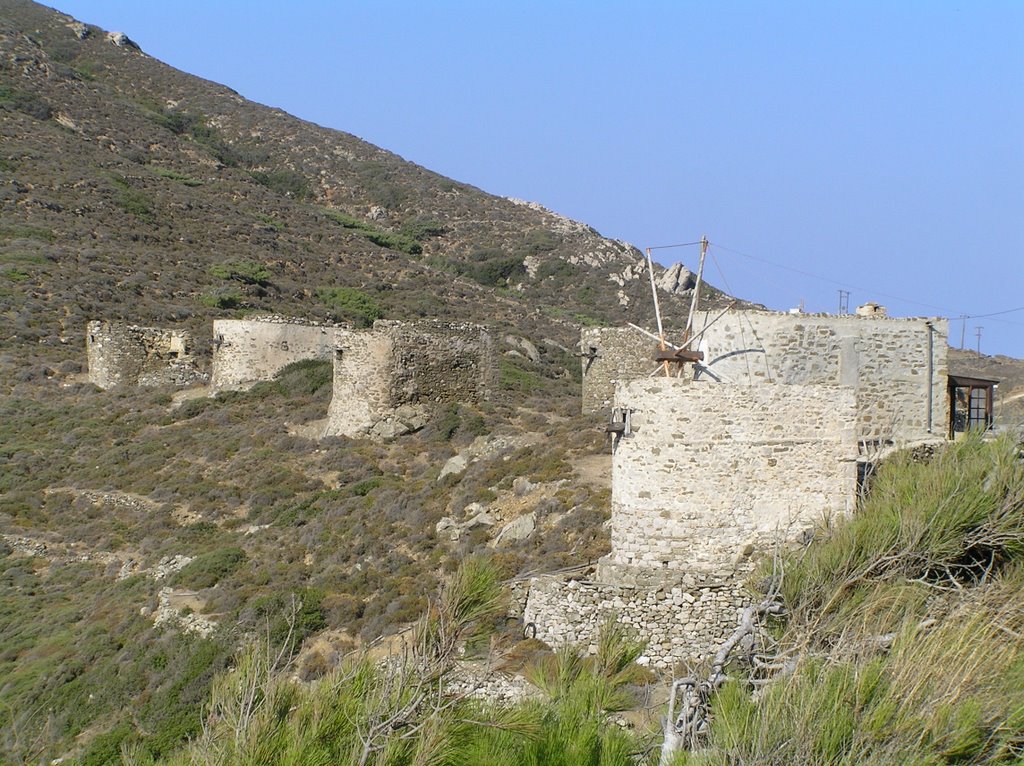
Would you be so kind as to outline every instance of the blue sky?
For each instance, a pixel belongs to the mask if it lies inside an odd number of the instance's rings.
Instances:
[[[712,244],[708,278],[736,295],[778,309],[837,310],[839,288],[851,290],[850,307],[873,299],[900,315],[979,315],[1019,310],[965,321],[969,347],[982,326],[981,351],[1024,357],[1024,5],[1014,0],[983,2],[535,2],[334,2],[66,0],[57,7],[87,22],[127,33],[148,53],[180,69],[228,85],[244,96],[321,124],[349,132],[443,174],[497,194],[532,200],[640,247],[689,242],[706,233]],[[696,250],[657,250],[658,260],[695,266]],[[951,342],[959,346],[961,322],[951,322]]]

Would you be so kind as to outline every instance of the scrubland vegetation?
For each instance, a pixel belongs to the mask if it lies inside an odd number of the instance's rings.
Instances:
[[[900,764],[1019,764],[1024,756],[1024,531],[1024,464],[1019,445],[1008,439],[992,442],[972,438],[949,446],[928,463],[900,453],[882,465],[858,514],[825,532],[822,539],[765,567],[765,577],[779,577],[789,616],[774,629],[776,642],[765,651],[781,673],[752,696],[744,674],[727,683],[713,703],[713,722],[706,752],[678,757],[677,764]]]

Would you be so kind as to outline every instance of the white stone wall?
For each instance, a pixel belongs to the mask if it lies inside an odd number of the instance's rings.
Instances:
[[[720,312],[705,312],[694,321],[698,331],[707,327],[698,344],[709,372],[703,375],[726,384],[757,384],[767,382],[789,384],[827,384],[849,386],[856,390],[858,438],[867,443],[906,443],[944,437],[948,421],[947,373],[948,323],[945,319],[895,318],[880,316],[785,314],[762,311],[730,311],[719,318]]]
[[[334,355],[334,373],[332,398],[324,433],[328,436],[335,435],[355,436],[368,431],[392,409],[391,382],[395,362],[394,343],[389,334],[369,331],[351,331],[338,338],[338,347]]]
[[[726,385],[677,379],[653,378],[619,386],[615,406],[630,411],[630,433],[619,438],[614,451],[610,562],[616,565],[653,570],[716,572],[728,577],[738,559],[769,548],[775,540],[788,540],[829,515],[851,511],[856,494],[855,397],[852,389],[838,386],[778,385]]]
[[[213,324],[214,342],[211,383],[214,391],[243,390],[261,381],[272,380],[276,373],[292,362],[308,359],[331,359],[341,337],[349,331],[335,326],[310,324],[303,321],[278,317],[257,317],[245,320],[215,320]]]

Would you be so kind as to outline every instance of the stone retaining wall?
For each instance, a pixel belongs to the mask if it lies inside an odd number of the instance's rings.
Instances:
[[[555,648],[566,643],[579,645],[591,652],[597,651],[596,641],[600,628],[610,619],[629,627],[632,633],[646,642],[646,648],[639,662],[659,669],[670,670],[678,663],[691,665],[707,659],[736,627],[740,611],[753,600],[740,585],[742,576],[738,573],[725,580],[699,574],[682,575],[678,583],[644,587],[566,579],[555,576],[532,578],[524,618],[530,636],[535,625],[537,637]]]

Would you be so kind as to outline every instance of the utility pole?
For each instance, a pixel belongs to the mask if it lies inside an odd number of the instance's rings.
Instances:
[[[838,312],[841,316],[849,313],[849,303],[850,291],[841,289],[838,290],[839,296],[839,307]]]
[[[961,335],[960,350],[963,350],[965,347],[965,338],[966,322],[967,314],[960,314],[961,324]]]
[[[977,354],[980,359],[982,355],[980,350],[981,336],[983,328],[982,326],[978,326],[975,331],[977,339]]]

